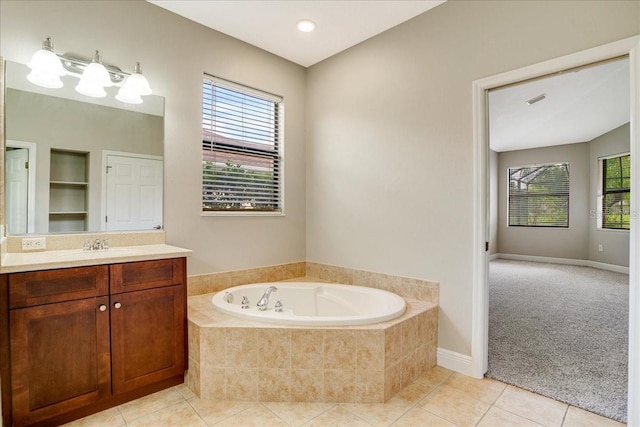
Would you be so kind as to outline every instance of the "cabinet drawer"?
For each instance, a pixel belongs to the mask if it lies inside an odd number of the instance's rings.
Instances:
[[[117,264],[111,265],[111,293],[114,294],[167,286],[186,283],[185,276],[185,258],[178,258],[174,259],[168,259]]]
[[[11,309],[93,297],[108,295],[108,266],[97,266],[83,267],[20,273],[8,274],[9,294],[9,305]]]

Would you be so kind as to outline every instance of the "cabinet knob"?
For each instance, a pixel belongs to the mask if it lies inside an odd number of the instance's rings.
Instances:
[[[99,310],[103,312],[107,310],[107,306],[104,304],[103,304],[99,306]]]
[[[114,307],[117,309],[121,308],[121,306],[122,306],[120,302],[116,302],[115,304],[114,302]]]

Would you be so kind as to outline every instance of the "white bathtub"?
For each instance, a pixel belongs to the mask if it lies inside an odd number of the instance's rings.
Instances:
[[[317,326],[338,326],[371,324],[390,320],[400,316],[405,312],[406,305],[404,299],[397,295],[383,290],[358,286],[309,282],[273,282],[238,286],[219,292],[212,297],[212,303],[216,309],[230,315],[261,321],[290,325]],[[256,304],[269,286],[275,286],[278,290],[271,293],[267,310],[259,311]],[[241,309],[242,297],[246,297],[250,300],[249,309]],[[279,299],[283,305],[283,312],[276,312],[273,307]],[[232,302],[228,302],[224,299],[229,299],[232,295]]]

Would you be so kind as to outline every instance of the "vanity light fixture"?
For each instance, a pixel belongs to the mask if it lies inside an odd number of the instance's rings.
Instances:
[[[314,30],[316,26],[316,24],[312,21],[307,19],[303,19],[298,22],[297,25],[298,30],[302,32],[310,32]]]
[[[546,99],[546,94],[542,94],[540,95],[539,95],[526,101],[526,104],[531,105],[532,105],[545,99]]]
[[[53,51],[53,45],[51,40],[48,36],[43,42],[41,49],[34,53],[30,61],[27,65],[32,71],[27,75],[27,79],[32,83],[47,88],[61,88],[63,84],[60,78],[66,74],[59,57]]]
[[[60,88],[64,85],[60,77],[66,75],[77,77],[80,81],[75,88],[77,92],[89,97],[103,97],[107,95],[104,88],[112,86],[121,87],[115,98],[122,102],[134,104],[139,104],[143,102],[141,96],[150,95],[152,92],[148,82],[141,72],[141,64],[137,63],[133,74],[127,73],[114,66],[102,64],[100,53],[96,50],[91,61],[84,59],[55,54],[51,40],[48,36],[43,43],[43,48],[34,54],[28,66],[32,69],[27,78],[31,83],[48,88]]]

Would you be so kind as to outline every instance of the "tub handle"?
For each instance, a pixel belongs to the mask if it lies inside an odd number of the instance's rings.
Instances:
[[[249,299],[245,296],[243,296],[241,306],[242,309],[249,309],[249,305],[250,305]]]
[[[283,305],[282,300],[278,300],[275,304],[274,309],[275,307],[275,312],[283,312]]]
[[[230,292],[225,292],[223,298],[225,302],[229,303],[233,303],[233,294],[229,293]]]

